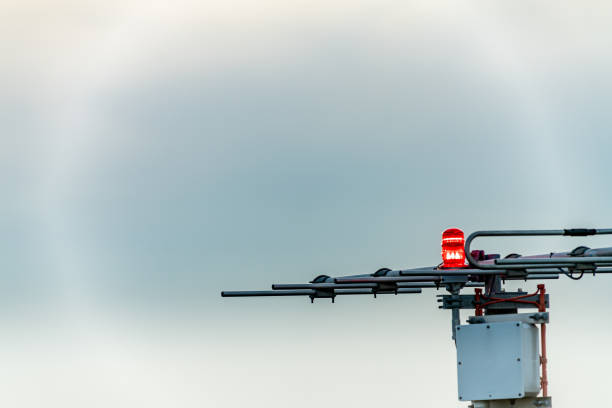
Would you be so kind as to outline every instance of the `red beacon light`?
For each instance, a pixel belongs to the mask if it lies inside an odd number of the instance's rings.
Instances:
[[[442,260],[443,258],[442,268],[462,268],[466,267],[465,262],[465,253],[464,246],[465,242],[464,237],[464,232],[456,228],[451,228],[444,231],[442,235]]]

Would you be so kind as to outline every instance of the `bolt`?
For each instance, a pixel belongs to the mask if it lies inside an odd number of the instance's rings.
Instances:
[[[522,393],[518,393],[519,398],[521,395],[522,397]]]
[[[486,328],[489,329],[490,329],[490,325],[487,325]]]
[[[516,326],[519,327],[520,327],[520,323],[517,323]]]
[[[460,361],[459,360],[458,365],[461,365],[463,363]]]
[[[520,362],[522,360],[520,358],[516,358],[518,359],[516,360]]]

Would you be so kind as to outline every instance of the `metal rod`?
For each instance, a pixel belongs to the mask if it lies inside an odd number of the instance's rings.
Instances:
[[[299,290],[291,291],[288,290],[284,291],[225,291],[221,292],[221,297],[246,297],[269,296],[296,296],[315,295],[317,291],[313,290]]]
[[[581,264],[612,263],[612,257],[607,256],[605,257],[564,257],[542,258],[516,258],[496,259],[494,264],[501,265],[519,265],[532,264],[536,265],[543,264],[563,264],[564,266],[568,264]]]
[[[604,248],[599,248],[589,249],[585,252],[583,256],[612,256],[612,247],[606,247]]]
[[[484,275],[489,274],[491,275],[500,273],[497,271],[483,271],[482,269],[466,268],[458,268],[456,269],[438,269],[434,271],[430,274],[426,274],[420,271],[405,270],[400,272],[401,277],[402,276],[460,276],[476,274]]]
[[[504,280],[532,280],[553,279],[559,279],[559,274],[530,274],[523,277],[515,277],[511,276],[503,277]]]
[[[377,291],[371,288],[367,288],[363,289],[329,289],[320,291],[314,290],[284,290],[262,291],[225,291],[221,292],[221,297],[256,297],[279,296],[310,296],[316,298],[322,297],[327,298],[339,295],[362,295],[385,294],[417,294],[423,291],[419,288],[402,288]]]
[[[573,265],[570,263],[542,264],[534,263],[529,262],[524,264],[503,264],[503,269],[512,270],[536,269],[543,268],[565,268]],[[575,267],[575,263],[573,266]]]
[[[460,310],[457,308],[453,308],[451,311],[452,317],[451,315],[452,335],[452,340],[455,341],[456,339],[456,330],[457,328],[460,324]]]
[[[474,259],[471,254],[470,247],[473,240],[478,237],[490,236],[501,236],[505,237],[514,236],[582,236],[604,234],[612,234],[612,229],[564,229],[560,230],[501,230],[477,231],[469,235],[465,243],[465,254],[467,259],[470,264],[478,268],[491,270],[494,269],[501,269],[497,264],[489,264],[480,262]]]
[[[548,387],[547,364],[546,325],[544,322],[541,326],[541,342],[542,352],[541,356],[542,372],[541,385],[542,387],[543,397],[548,397]],[[545,312],[546,310],[545,303],[546,305],[546,290],[544,284],[538,284],[539,294],[539,312]]]
[[[378,285],[375,283],[360,283],[346,284],[324,283],[317,283],[311,284],[307,283],[305,284],[273,284],[272,287],[273,290],[302,289],[349,289],[372,288],[376,288]]]
[[[400,294],[415,294],[422,293],[422,290],[419,288],[398,288],[397,293]]]
[[[404,283],[400,282],[397,284],[398,288],[433,288],[444,287],[438,283],[429,283],[425,282],[419,283]],[[474,282],[469,282],[464,285],[464,287],[484,287],[484,283]]]
[[[542,393],[543,397],[548,397],[548,386],[547,363],[547,358],[546,335],[546,323],[542,323],[540,329],[541,335],[542,355],[541,353],[542,374],[541,381]]]
[[[343,284],[356,283],[390,283],[413,282],[441,282],[445,276],[465,276],[469,277],[486,276],[499,276],[503,279],[515,279],[519,280],[528,278],[529,279],[556,279],[560,273],[559,268],[552,268],[548,265],[542,264],[547,268],[520,268],[487,270],[471,269],[446,271],[441,269],[439,275],[426,276],[386,277],[343,278],[342,277],[334,278],[335,282]],[[612,268],[606,268],[600,267],[596,269],[584,272],[599,274],[607,274],[612,273]],[[524,272],[524,274],[518,275],[512,275],[517,273],[517,269]],[[548,278],[543,277],[546,275],[553,276]],[[536,277],[529,278],[532,274]],[[563,264],[566,268],[569,264]],[[466,275],[465,271],[469,272]]]
[[[342,289],[340,290],[335,290],[334,293],[336,295],[370,295],[374,293],[371,289]]]
[[[560,271],[559,268],[548,269],[544,268],[541,269],[538,268],[534,269],[525,269],[526,272],[531,275],[532,274],[536,275],[539,274],[558,274],[564,271]],[[584,272],[599,274],[605,274],[612,273],[612,268],[606,267],[598,267],[594,270],[589,270]],[[567,264],[563,267],[567,269]]]
[[[353,278],[347,278],[339,277],[334,279],[336,283],[383,283],[406,282],[428,282],[437,281],[441,280],[441,276],[435,275],[436,276],[422,277],[424,276],[414,277],[375,277]]]

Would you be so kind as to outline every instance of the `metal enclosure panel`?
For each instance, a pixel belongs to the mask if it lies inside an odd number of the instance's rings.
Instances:
[[[513,322],[487,323],[459,326],[456,333],[459,400],[479,400],[511,399],[537,395],[539,391],[539,356],[538,329],[533,325],[515,321]]]
[[[540,361],[539,338],[539,330],[532,324],[522,323],[521,328],[523,344],[523,352],[522,361],[525,396],[537,396],[540,390]]]

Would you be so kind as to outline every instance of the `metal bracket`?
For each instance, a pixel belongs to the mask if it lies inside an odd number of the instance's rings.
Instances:
[[[463,294],[465,295],[436,295],[440,299],[436,300],[441,303],[440,309],[474,309],[477,303],[474,295]],[[485,307],[489,309],[504,310],[523,308],[536,308],[538,307],[534,304],[525,303],[521,302],[508,301],[506,302],[494,303]],[[504,292],[500,293],[496,293],[493,297],[500,298],[506,298],[508,299],[528,294],[525,292]],[[524,301],[539,302],[539,295],[529,296],[521,299]],[[545,306],[549,308],[549,296],[545,295]],[[486,303],[486,299],[481,299],[480,304]]]
[[[552,408],[552,402],[551,397],[526,397],[528,398],[498,400],[480,401],[473,401],[467,408],[531,408],[535,407],[542,408]]]
[[[549,323],[549,312],[539,312],[537,313],[531,313],[509,314],[494,315],[478,316],[470,316],[467,321],[470,324],[475,324],[490,323],[510,321],[519,321],[524,323],[533,324],[544,324]]]

